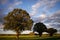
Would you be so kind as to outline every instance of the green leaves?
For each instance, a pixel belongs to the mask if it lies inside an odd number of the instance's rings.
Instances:
[[[47,29],[45,25],[44,24],[39,22],[38,24],[37,22],[34,26],[33,30],[39,32],[44,32],[45,30],[46,29]]]
[[[5,22],[4,23],[4,29],[7,30],[12,30],[17,31],[17,30],[21,31],[25,29],[31,29],[31,28],[33,24],[32,18],[31,20],[30,17],[28,13],[24,10],[20,9],[14,9],[14,10],[8,13],[4,18]]]
[[[54,36],[52,35],[57,32],[57,30],[53,28],[49,28],[48,30],[47,28],[47,33],[51,34],[50,35],[50,36]]]

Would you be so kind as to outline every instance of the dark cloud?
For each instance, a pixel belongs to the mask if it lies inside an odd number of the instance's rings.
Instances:
[[[57,22],[60,23],[60,11],[58,11],[53,14],[49,16],[51,17],[46,17],[48,18],[44,21],[47,23],[53,23]]]
[[[60,10],[58,11],[57,11],[49,17],[47,19],[46,17],[45,23],[50,25],[47,26],[49,27],[56,28],[60,33]]]
[[[52,22],[56,22],[60,23],[60,11],[58,11],[54,13],[51,17],[54,21]]]
[[[53,23],[48,25],[55,27],[56,28],[60,28],[60,23]]]

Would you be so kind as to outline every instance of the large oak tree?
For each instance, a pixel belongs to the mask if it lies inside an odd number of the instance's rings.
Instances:
[[[31,29],[31,28],[33,24],[33,22],[29,15],[25,10],[19,9],[14,9],[14,10],[8,13],[4,18],[4,30],[12,30],[16,32],[17,34],[17,40],[19,37],[19,35],[21,31]]]

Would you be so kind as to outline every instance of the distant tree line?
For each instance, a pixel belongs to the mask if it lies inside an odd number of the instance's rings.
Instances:
[[[44,23],[38,22],[40,23],[36,23],[33,28],[33,32],[38,32],[40,37],[44,31],[45,32],[49,33],[50,36],[54,36],[52,35],[57,32],[57,30],[53,28],[47,28],[46,25],[42,24]]]

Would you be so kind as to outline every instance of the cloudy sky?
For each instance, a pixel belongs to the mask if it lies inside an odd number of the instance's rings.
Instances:
[[[47,27],[48,28],[54,28],[58,30],[60,33],[60,0],[0,0],[0,33],[5,33],[2,31],[3,25],[2,26],[3,22],[3,17],[8,14],[8,12],[12,11],[14,8],[20,8],[25,10],[29,13],[31,17],[34,21],[34,23],[41,22],[43,22]],[[13,33],[12,31],[11,33]]]

